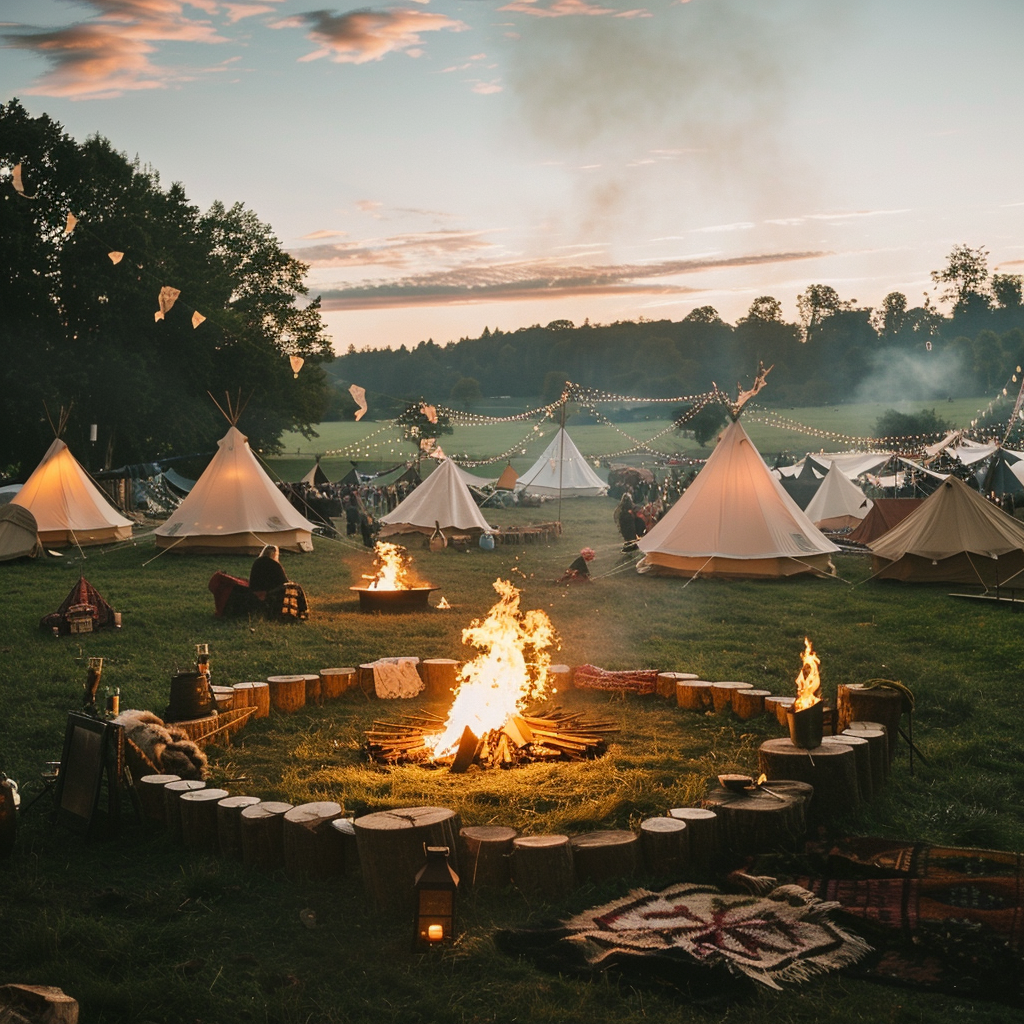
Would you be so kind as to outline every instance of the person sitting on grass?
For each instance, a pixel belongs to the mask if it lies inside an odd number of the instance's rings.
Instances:
[[[249,576],[249,593],[255,610],[260,611],[270,618],[287,618],[304,619],[308,617],[308,605],[302,587],[289,580],[281,563],[279,548],[275,545],[266,545],[252,565]]]

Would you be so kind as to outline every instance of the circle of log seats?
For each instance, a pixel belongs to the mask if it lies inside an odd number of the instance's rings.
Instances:
[[[644,863],[648,872],[655,877],[680,877],[688,858],[688,832],[686,822],[680,819],[663,816],[645,819],[640,825],[640,842]]]
[[[839,736],[825,736],[822,740],[822,744],[839,743],[852,747],[855,757],[859,796],[861,801],[869,802],[873,799],[874,791],[870,746],[868,740],[853,733],[848,732]]]
[[[348,667],[340,668],[326,668],[320,670],[321,690],[321,695],[324,700],[331,700],[339,698],[355,683],[356,668]]]
[[[676,684],[676,698],[677,706],[686,710],[705,711],[712,707],[711,687],[712,682],[704,680],[678,680]]]
[[[518,834],[516,829],[504,826],[467,826],[459,830],[459,863],[461,867],[460,881],[472,888],[484,887],[501,888],[508,886],[511,881],[510,858],[514,840]]]
[[[319,673],[304,674],[305,686],[305,704],[317,706],[322,706],[323,702],[321,679]]]
[[[217,803],[217,814],[218,850],[222,857],[237,861],[242,861],[241,822],[241,812],[246,808],[262,802],[259,797],[248,795],[237,795],[223,798]]]
[[[190,780],[180,779],[174,782],[167,783],[162,790],[162,794],[164,802],[164,820],[168,836],[173,839],[180,840],[182,836],[180,805],[180,796],[185,793],[205,788],[207,783],[201,780]]]
[[[574,836],[570,838],[576,875],[579,881],[602,882],[610,879],[631,877],[637,870],[640,849],[638,834],[627,830],[603,830]]]
[[[141,777],[136,784],[136,790],[143,815],[149,820],[163,824],[166,820],[163,791],[164,787],[171,782],[180,781],[180,776],[173,774],[149,774]]]
[[[571,667],[565,664],[553,664],[548,666],[548,678],[553,687],[555,692],[561,693],[573,688],[573,673]]]
[[[867,740],[869,747],[869,758],[872,790],[874,794],[880,793],[883,788],[889,770],[888,759],[888,746],[884,728],[872,729],[851,728],[840,734],[840,738],[844,738],[848,735]]]
[[[759,747],[759,770],[767,776],[769,789],[772,779],[793,779],[811,784],[814,788],[814,798],[811,808],[811,820],[822,821],[844,814],[855,808],[860,801],[855,756],[852,747],[840,743],[822,744],[810,750],[796,747],[788,737],[764,741]]]
[[[342,855],[342,868],[345,874],[349,875],[359,873],[360,865],[353,817],[339,817],[330,821],[329,827],[336,832]]]
[[[365,696],[372,698],[376,698],[376,692],[374,670],[373,662],[360,664],[357,669],[357,683],[359,688]]]
[[[803,797],[777,791],[769,785],[770,793],[756,787],[737,792],[721,786],[712,786],[702,800],[702,806],[716,811],[719,825],[719,837],[724,855],[736,861],[753,854],[796,851],[805,838],[807,827],[806,813],[807,804]]]
[[[218,712],[233,711],[234,707],[235,691],[233,686],[219,686],[211,685],[210,689],[216,704]]]
[[[417,670],[424,684],[425,696],[429,699],[450,699],[458,685],[457,678],[460,664],[457,660],[444,658],[420,659],[417,665]]]
[[[865,684],[839,684],[837,691],[837,732],[842,733],[852,723],[858,721],[873,721],[885,725],[888,747],[888,764],[892,762],[896,752],[903,709],[903,696],[898,690],[883,686],[870,687]]]
[[[763,715],[765,711],[765,699],[772,695],[769,690],[752,687],[748,689],[737,689],[732,694],[732,710],[740,719],[745,721]]]
[[[669,817],[685,822],[687,830],[687,857],[684,867],[684,878],[695,879],[705,878],[712,873],[720,855],[719,825],[716,812],[708,808],[696,807],[671,808],[668,812]]]
[[[258,718],[270,717],[270,700],[269,685],[262,681],[251,681],[234,684],[235,695],[234,708],[254,707],[257,709],[253,717]]]
[[[269,687],[270,703],[273,709],[283,713],[292,713],[304,707],[306,702],[306,677],[302,675],[277,675],[266,678]]]
[[[721,713],[730,709],[732,705],[733,692],[740,689],[753,689],[753,685],[746,682],[732,682],[712,682],[711,689],[712,708],[717,713]]]
[[[179,799],[179,808],[181,819],[182,840],[186,848],[195,853],[204,853],[215,854],[219,851],[217,824],[217,806],[219,801],[229,796],[228,790],[209,787],[182,793]]]
[[[321,878],[343,874],[344,854],[340,835],[329,827],[330,822],[341,816],[342,808],[336,801],[319,801],[296,805],[285,813],[282,833],[285,870],[292,875],[305,875],[315,878]]]
[[[514,838],[510,864],[512,880],[518,889],[526,895],[553,901],[559,900],[575,886],[575,875],[573,849],[568,836],[559,834],[521,836]]]
[[[283,837],[283,822],[285,813],[293,807],[291,803],[280,801],[261,801],[242,809],[240,816],[240,830],[243,862],[246,866],[264,870],[272,870],[282,867],[284,860]]]
[[[457,842],[460,825],[458,814],[447,808],[426,806],[398,808],[357,817],[354,822],[360,865],[366,892],[379,907],[412,909],[414,877],[425,863],[424,846],[445,847],[449,848],[449,863],[458,872]]]
[[[676,698],[676,684],[680,681],[692,681],[700,678],[696,674],[671,671],[658,672],[655,691],[657,695],[670,700]]]

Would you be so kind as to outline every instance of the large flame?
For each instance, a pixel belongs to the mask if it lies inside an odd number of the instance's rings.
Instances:
[[[397,590],[410,589],[416,586],[412,575],[411,564],[406,549],[399,545],[386,542],[376,542],[374,550],[374,563],[375,573],[371,575],[363,575],[363,579],[370,580],[366,590]]]
[[[458,675],[459,685],[443,732],[425,739],[435,759],[454,754],[466,726],[478,737],[503,727],[510,717],[520,713],[533,700],[542,696],[546,691],[550,655],[547,650],[555,641],[555,632],[549,617],[542,610],[520,611],[520,592],[508,581],[497,579],[493,585],[500,598],[483,620],[474,620],[463,632],[463,642],[479,649],[481,653],[463,667]]]
[[[802,665],[796,680],[797,697],[793,705],[793,711],[801,711],[821,701],[819,668],[820,659],[813,650],[810,640],[805,637],[805,650],[801,653]]]

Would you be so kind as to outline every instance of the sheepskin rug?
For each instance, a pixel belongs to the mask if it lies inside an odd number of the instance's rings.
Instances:
[[[126,737],[138,746],[161,773],[178,775],[183,779],[201,780],[207,778],[207,758],[203,751],[179,728],[162,720],[152,712],[128,709],[122,712],[112,720],[124,727]]]

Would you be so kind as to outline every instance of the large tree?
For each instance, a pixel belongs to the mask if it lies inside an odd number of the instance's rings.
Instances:
[[[934,283],[945,287],[939,298],[953,303],[954,314],[966,311],[973,305],[988,305],[987,285],[989,277],[987,262],[988,253],[983,247],[971,248],[965,244],[955,245],[948,255],[945,266],[939,270],[930,272]]]
[[[0,263],[0,337],[8,357],[0,368],[0,414],[8,428],[0,436],[0,473],[22,475],[35,465],[52,436],[45,414],[71,408],[65,437],[74,450],[85,451],[90,424],[97,424],[98,442],[92,468],[211,450],[226,425],[207,395],[240,397],[246,409],[238,424],[255,448],[275,451],[285,428],[311,434],[326,405],[328,394],[321,363],[334,355],[323,332],[318,299],[303,305],[305,267],[283,251],[271,230],[241,205],[214,204],[205,214],[189,203],[180,183],[164,190],[155,171],[131,162],[99,136],[78,144],[46,115],[33,118],[16,99],[0,106],[0,163],[7,169],[0,178],[0,235],[5,240]],[[156,319],[158,297],[165,286],[181,293],[162,319]],[[288,361],[292,354],[306,360],[297,378]],[[21,193],[16,190],[13,167],[20,167]],[[193,327],[194,312],[206,320]]]

